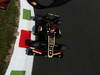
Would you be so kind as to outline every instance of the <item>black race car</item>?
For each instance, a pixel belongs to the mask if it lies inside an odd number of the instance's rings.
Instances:
[[[58,43],[58,40],[61,36],[62,38],[61,32],[59,28],[59,27],[61,24],[60,16],[58,15],[56,15],[49,13],[43,16],[39,15],[35,16],[33,20],[35,20],[36,24],[35,23],[35,27],[34,29],[33,27],[33,35],[36,35],[36,40],[34,41],[30,40],[26,40],[27,45],[31,47],[26,49],[26,54],[29,55],[33,55],[33,54],[41,56],[47,56],[49,58],[57,57],[61,57],[62,59],[63,55],[63,51],[65,48],[64,44]],[[35,29],[35,31],[34,30]]]

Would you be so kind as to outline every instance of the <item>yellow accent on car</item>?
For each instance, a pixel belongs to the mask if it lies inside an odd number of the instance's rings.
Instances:
[[[38,4],[36,2],[32,2],[32,5],[36,6]]]

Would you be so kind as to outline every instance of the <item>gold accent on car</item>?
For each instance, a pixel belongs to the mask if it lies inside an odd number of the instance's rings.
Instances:
[[[32,2],[31,1],[32,5],[36,6],[38,4],[36,2]]]

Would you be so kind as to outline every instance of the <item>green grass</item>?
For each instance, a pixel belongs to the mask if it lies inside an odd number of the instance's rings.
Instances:
[[[8,64],[7,65],[4,61],[5,58],[8,54],[8,50],[10,47],[10,45],[15,38],[13,35],[14,31],[14,29],[17,25],[16,20],[17,15],[18,17],[18,13],[17,8],[15,2],[17,0],[11,0],[10,7],[6,10],[0,10],[0,75],[4,75],[5,72]]]
[[[30,20],[31,20],[31,11],[26,9],[23,9],[23,19]]]
[[[11,75],[25,75],[25,71],[13,71],[12,70]]]

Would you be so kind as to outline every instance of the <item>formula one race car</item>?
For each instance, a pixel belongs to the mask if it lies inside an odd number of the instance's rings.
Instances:
[[[47,56],[49,58],[58,57],[62,58],[63,56],[63,51],[65,48],[64,44],[60,44],[58,43],[58,39],[62,36],[61,33],[60,29],[59,28],[60,23],[61,25],[60,16],[49,13],[43,16],[37,15],[37,17],[36,15],[34,19],[36,23],[35,26],[35,32],[33,27],[33,35],[36,35],[36,40],[34,41],[30,40],[26,40],[27,45],[28,45],[31,47],[26,49],[26,54],[29,55],[33,55],[35,52],[35,55],[43,56]]]

